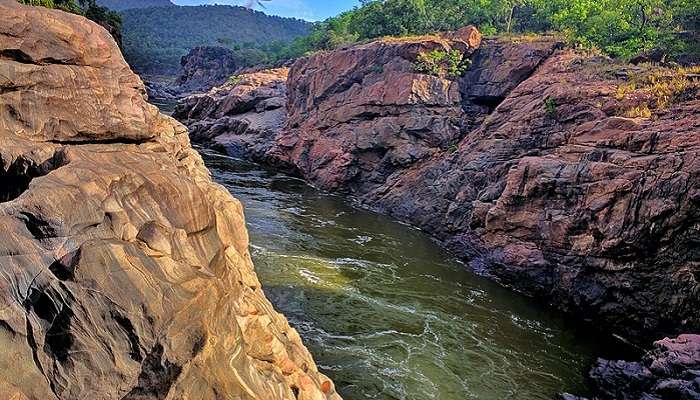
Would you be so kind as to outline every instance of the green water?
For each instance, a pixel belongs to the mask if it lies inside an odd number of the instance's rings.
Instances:
[[[300,333],[322,370],[335,381],[346,400],[383,399],[447,400],[480,399],[552,399],[562,391],[585,393],[584,374],[600,351],[592,336],[565,324],[563,318],[533,305],[531,301],[470,272],[420,231],[376,214],[354,208],[341,197],[326,195],[293,178],[226,157],[204,152],[204,157],[215,178],[244,203],[256,268],[267,295]]]

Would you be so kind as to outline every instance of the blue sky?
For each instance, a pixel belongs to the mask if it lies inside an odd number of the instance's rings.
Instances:
[[[359,4],[359,0],[271,0],[266,3],[267,10],[263,10],[259,7],[255,8],[269,14],[306,19],[312,21],[319,21],[338,14],[343,11],[350,9],[354,6]],[[172,0],[175,4],[182,5],[219,4],[241,5],[245,4],[247,0]]]

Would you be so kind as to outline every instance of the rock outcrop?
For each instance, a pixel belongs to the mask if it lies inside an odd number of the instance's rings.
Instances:
[[[186,128],[145,102],[143,85],[127,66],[108,32],[83,18],[55,10],[20,5],[13,0],[0,0],[0,279],[0,392],[5,399],[223,399],[339,399],[330,381],[320,374],[297,333],[265,298],[252,266],[241,204],[222,187],[213,183],[198,154],[190,147]]]
[[[270,144],[255,143],[257,149],[269,148],[261,159],[290,167],[321,188],[350,193],[366,206],[421,227],[468,261],[471,267],[525,293],[548,300],[554,306],[625,335],[648,337],[700,331],[700,256],[698,252],[700,187],[700,102],[696,99],[698,84],[689,84],[662,108],[644,87],[624,91],[630,72],[608,60],[565,50],[553,39],[528,37],[485,40],[471,57],[472,65],[462,77],[445,77],[416,72],[416,55],[434,50],[472,52],[476,44],[450,36],[384,40],[297,60],[288,74],[287,123]],[[197,124],[185,107],[181,112],[190,116],[189,124]],[[642,108],[650,104],[647,116]]]
[[[460,123],[461,114],[459,85],[457,81],[448,77],[417,73],[415,62],[420,53],[459,51],[466,58],[476,49],[462,40],[454,41],[435,36],[409,40],[395,39],[374,42],[328,53],[322,53],[297,61],[292,67],[289,74],[288,119],[286,129],[278,135],[275,146],[270,153],[272,157],[297,169],[303,176],[327,189],[345,189],[357,192],[362,186],[375,186],[383,184],[388,176],[448,149],[461,140]]]
[[[682,335],[674,339],[666,338],[654,343],[654,348],[646,354],[641,362],[598,360],[597,364],[589,374],[597,394],[595,399],[638,400],[657,400],[668,399],[691,400],[700,399],[700,335]],[[563,400],[585,400],[568,394],[563,396]]]
[[[221,149],[232,155],[249,158],[258,161],[266,160],[266,153],[275,142],[275,135],[283,128],[286,121],[286,105],[287,97],[286,84],[288,73],[287,67],[242,74],[231,81],[206,93],[189,96],[179,103],[174,112],[173,116],[188,125],[192,140],[213,147]]]
[[[179,90],[186,93],[199,92],[207,91],[213,87],[224,83],[240,66],[235,54],[232,50],[226,48],[213,46],[202,46],[194,48],[186,55],[182,57],[181,62],[182,69],[175,83]]]

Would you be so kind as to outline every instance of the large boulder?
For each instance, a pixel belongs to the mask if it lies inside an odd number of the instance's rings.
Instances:
[[[191,140],[205,145],[221,149],[235,156],[245,157],[258,161],[265,161],[267,152],[274,143],[276,134],[281,130],[286,121],[286,105],[287,97],[286,82],[288,74],[288,68],[280,68],[240,74],[225,84],[215,88],[206,93],[188,96],[179,102],[173,115],[189,127]]]
[[[191,92],[205,92],[215,86],[220,85],[226,81],[240,66],[236,56],[234,52],[228,48],[213,46],[202,46],[191,49],[189,53],[181,58],[181,71],[174,84],[180,92],[188,93]]]
[[[21,5],[13,0],[0,0],[0,249],[0,397],[20,399],[220,399],[339,399],[330,381],[319,372],[299,336],[265,298],[251,262],[242,207],[224,188],[213,183],[198,154],[190,147],[186,128],[145,102],[142,83],[129,69],[106,30],[83,18],[59,11]]]
[[[596,365],[590,372],[590,377],[596,392],[594,399],[638,400],[660,400],[667,399],[690,400],[700,399],[700,335],[682,335],[676,338],[668,338],[655,342],[653,349],[643,356],[642,361],[614,361],[599,359]],[[585,400],[566,393],[563,397],[566,400]]]

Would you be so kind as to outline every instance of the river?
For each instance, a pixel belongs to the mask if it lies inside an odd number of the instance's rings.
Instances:
[[[322,193],[298,179],[206,150],[200,150],[214,178],[244,203],[255,266],[266,295],[300,333],[323,372],[333,379],[346,400],[380,399],[384,400],[551,399],[563,391],[586,394],[585,373],[602,350],[595,336],[567,323],[564,317],[535,305],[532,301],[471,272],[420,231],[380,215],[359,209],[342,197]]]

